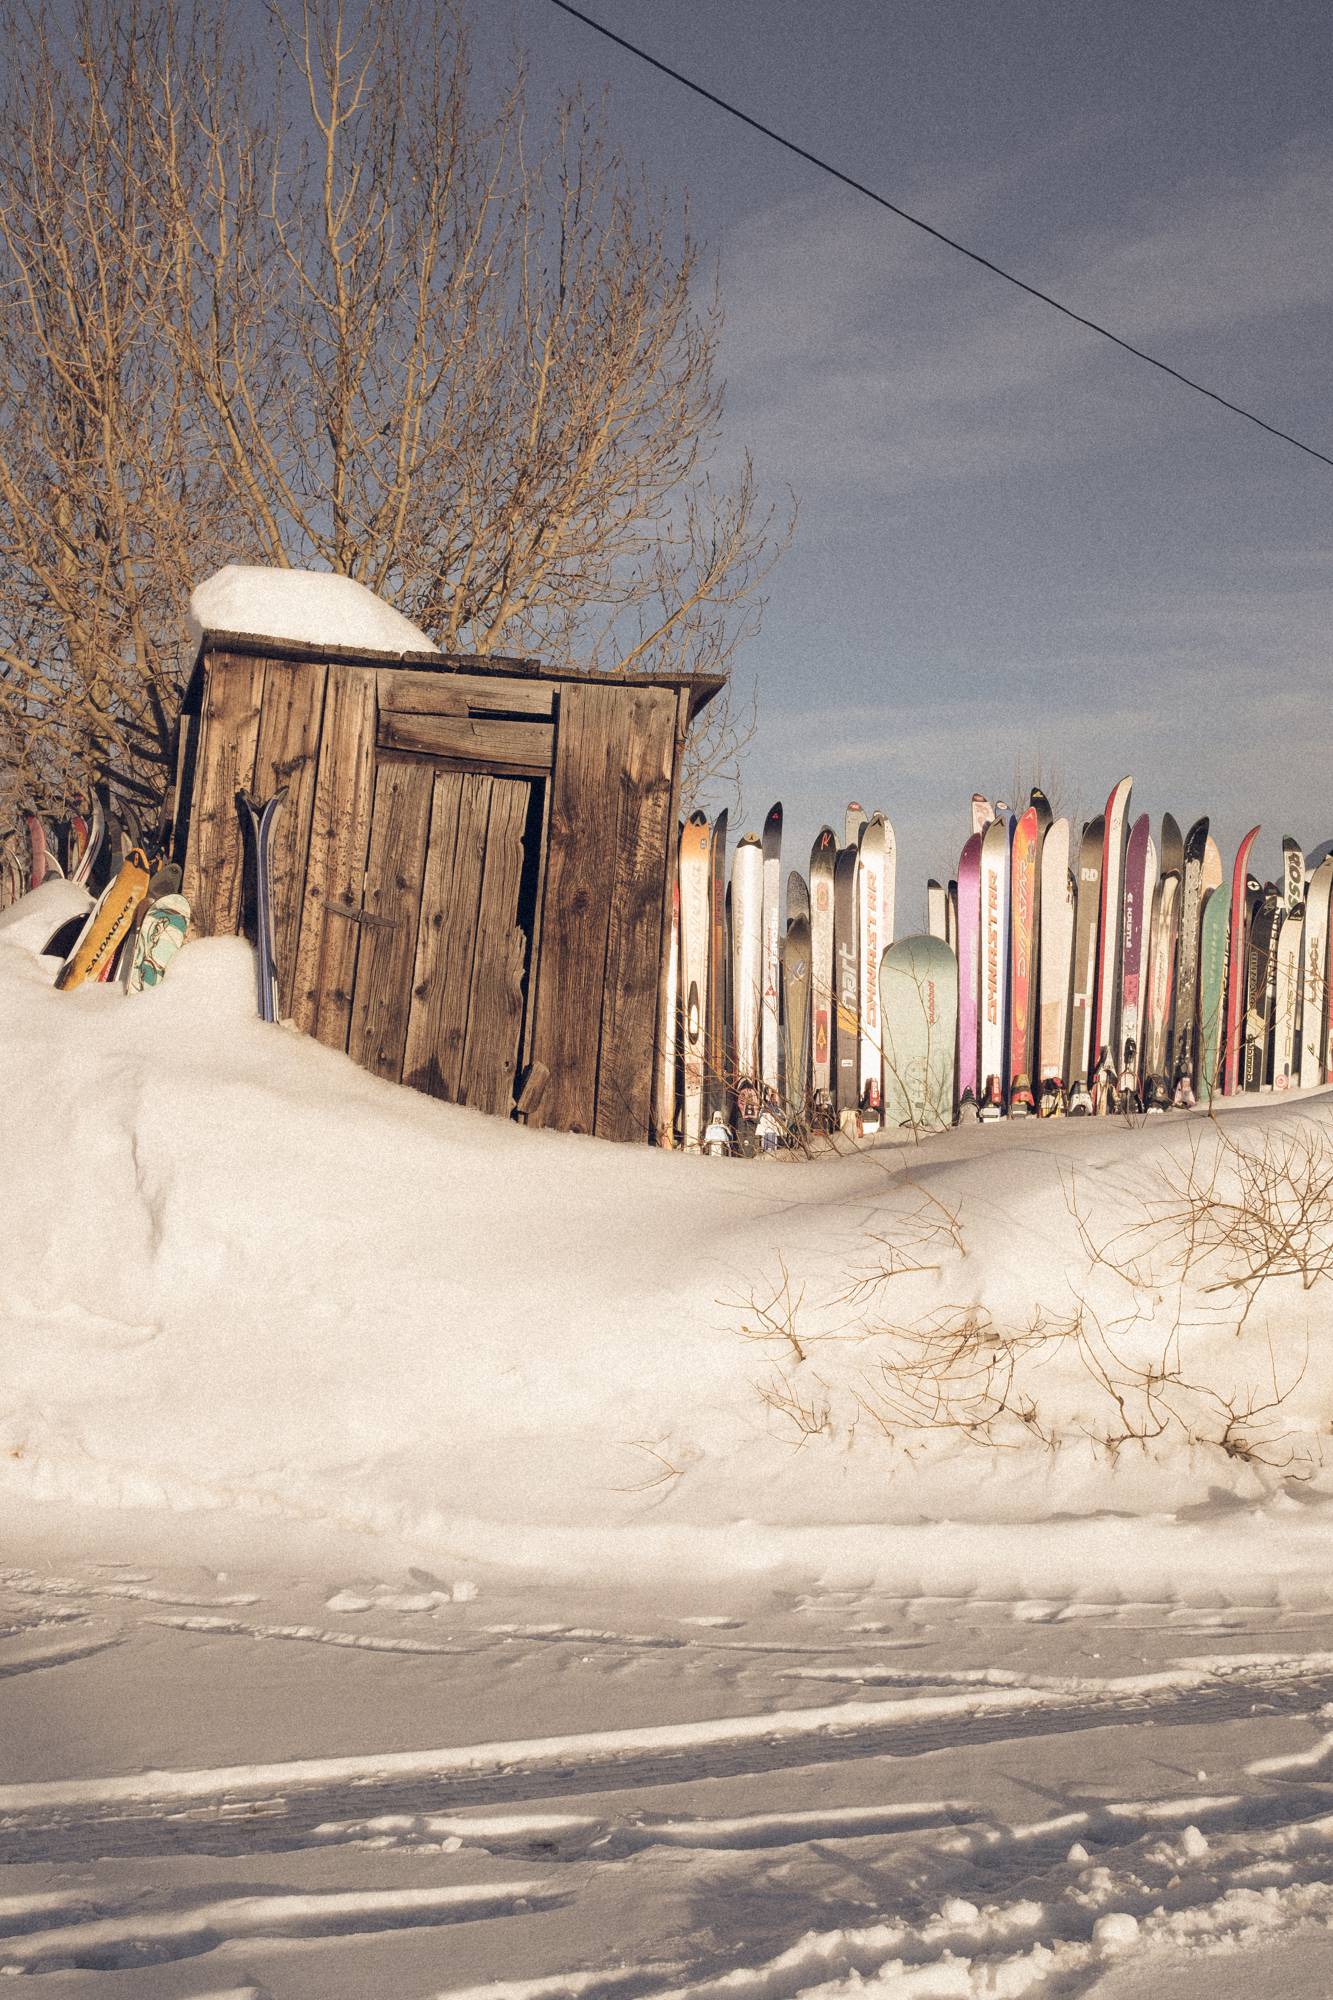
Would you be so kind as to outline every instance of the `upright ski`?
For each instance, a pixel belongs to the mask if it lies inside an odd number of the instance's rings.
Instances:
[[[864,1132],[878,1129],[882,1104],[883,1049],[879,1009],[878,960],[887,941],[884,932],[885,824],[882,815],[874,814],[861,833],[857,870],[857,914],[859,949],[859,1106]]]
[[[655,1112],[655,1133],[658,1147],[674,1149],[678,1088],[681,930],[680,923],[680,840],[684,828],[678,830],[677,865],[672,883],[671,909],[665,979],[663,983]]]
[[[1039,823],[1037,808],[1030,806],[1017,821],[1012,840],[1010,891],[1008,1108],[1011,1116],[1029,1116],[1035,1109],[1031,1077],[1034,1068],[1033,1031],[1037,994],[1036,968]]]
[[[762,841],[762,987],[761,1010],[761,1075],[764,1098],[776,1097],[779,1087],[779,1027],[780,953],[782,930],[781,897],[781,845],[783,814],[780,802],[769,809],[765,822]]]
[[[958,866],[958,1025],[957,1080],[960,1117],[975,1117],[979,1108],[980,1084],[978,1073],[981,948],[981,858],[983,835],[974,832],[964,844]]]
[[[834,937],[836,994],[835,1017],[835,1093],[838,1124],[855,1127],[859,1120],[859,985],[857,919],[857,847],[850,844],[839,851],[835,867],[834,912]]]
[[[1299,1050],[1297,1046],[1298,1011],[1300,999],[1305,907],[1303,903],[1286,911],[1277,941],[1273,1009],[1272,1083],[1275,1091],[1285,1091],[1299,1081]]]
[[[1209,825],[1206,816],[1193,823],[1184,841],[1179,927],[1178,968],[1174,1042],[1171,1061],[1172,1091],[1192,1100],[1197,1079],[1197,1020],[1203,888],[1203,868]]]
[[[1224,1095],[1235,1095],[1240,1083],[1242,1049],[1241,1045],[1246,973],[1246,887],[1249,856],[1260,829],[1256,826],[1242,840],[1233,866],[1228,947],[1230,974],[1227,984],[1224,1065],[1222,1085]]]
[[[1310,1088],[1324,1083],[1327,1037],[1330,894],[1333,890],[1333,856],[1320,862],[1311,876],[1307,896],[1303,948],[1303,979],[1299,1074],[1301,1088]]]
[[[1117,1006],[1119,995],[1120,957],[1123,916],[1123,884],[1128,806],[1133,779],[1127,777],[1118,782],[1110,794],[1105,811],[1101,895],[1097,997],[1093,1036],[1094,1052],[1099,1062],[1104,1052],[1116,1050],[1118,1042]]]
[[[709,849],[709,931],[705,1039],[704,1124],[729,1125],[731,1091],[728,1067],[727,1034],[728,1015],[726,877],[727,810],[721,810],[712,826]]]
[[[682,1142],[686,1152],[697,1152],[701,1149],[705,1112],[707,1033],[707,997],[710,941],[709,900],[711,832],[705,814],[696,811],[686,823],[680,846],[681,965],[683,1082],[682,1101]]]
[[[1097,1055],[1093,1044],[1105,821],[1099,815],[1084,828],[1080,844],[1076,896],[1069,1053],[1069,1110],[1077,1116],[1091,1109],[1090,1084]]]
[[[1066,1109],[1065,1086],[1076,906],[1074,880],[1069,868],[1070,829],[1068,820],[1060,817],[1049,826],[1042,845],[1041,860],[1038,1040],[1039,1112],[1046,1117]]]
[[[981,854],[981,970],[980,1046],[981,1116],[996,1117],[1003,1115],[1006,1060],[1006,982],[1008,949],[1010,853],[1007,821],[997,817],[983,836]]]
[[[261,1018],[274,1023],[278,1019],[279,997],[271,897],[273,831],[276,818],[286,796],[285,786],[262,804],[254,800],[248,792],[239,793],[238,798],[250,821],[255,877],[257,1002]]]
[[[1225,1030],[1228,959],[1229,955],[1229,904],[1224,890],[1219,886],[1207,889],[1203,897],[1199,970],[1198,1102],[1210,1106],[1223,1083],[1222,1043]]]
[[[1120,1037],[1112,1056],[1118,1091],[1127,1110],[1137,1105],[1139,1092],[1147,921],[1157,872],[1156,848],[1151,836],[1149,818],[1145,813],[1134,823],[1127,846],[1123,894],[1123,942],[1118,1016]]]
[[[782,945],[784,1058],[784,1073],[788,1127],[806,1125],[809,1064],[810,984],[810,929],[808,917],[800,914],[789,923]]]
[[[834,978],[834,876],[837,847],[833,830],[825,825],[817,837],[811,854],[810,875],[812,1072],[813,1110],[817,1122],[832,1123],[833,1106]]]
[[[762,985],[762,917],[763,855],[759,839],[751,833],[741,838],[733,854],[731,888],[732,938],[732,991],[735,1086],[737,1097],[737,1123],[753,1126],[758,1114],[758,1090],[760,1075],[760,1009]]]

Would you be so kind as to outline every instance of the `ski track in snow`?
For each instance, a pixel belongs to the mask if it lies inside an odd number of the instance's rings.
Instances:
[[[416,1969],[401,1990],[377,1972],[363,1989],[385,2000],[789,2000],[841,2000],[863,1982],[875,2000],[982,1995],[1074,2000],[1112,1967],[1228,1952],[1263,1939],[1327,1941],[1333,1993],[1333,1650],[1239,1651],[1246,1613],[1238,1606],[928,1598],[877,1601],[892,1617],[867,1618],[854,1590],[792,1598],[784,1628],[750,1632],[743,1617],[662,1618],[663,1631],[571,1618],[470,1621],[448,1592],[339,1591],[321,1601],[377,1613],[390,1629],[357,1631],[231,1614],[259,1596],[158,1589],[151,1575],[42,1578],[16,1569],[0,1576],[14,1603],[0,1641],[0,1676],[92,1657],[150,1632],[248,1662],[267,1639],[401,1658],[405,1670],[430,1674],[439,1653],[482,1675],[498,1660],[640,1661],[655,1674],[698,1659],[725,1710],[736,1672],[763,1672],[771,1697],[762,1712],[412,1750],[150,1771],[103,1779],[0,1785],[0,1857],[23,1872],[0,1900],[0,1976],[74,1977],[81,1995],[137,1971],[145,2000],[185,1993],[171,1971],[217,1953],[217,1972],[187,1986],[195,2000],[282,2000],[291,1954],[384,1949]],[[932,1786],[930,1760],[1014,1746],[1016,1770],[1087,1731],[1209,1731],[1209,1738],[1284,1719],[1286,1728],[1313,1723],[1313,1743],[1238,1761],[1160,1796],[1029,1789],[1051,1805],[1026,1817]],[[908,1663],[893,1651],[939,1640],[941,1619],[980,1610],[990,1630],[1053,1626],[1176,1635],[1177,1651],[1146,1671],[1048,1672],[1033,1666]],[[840,1691],[838,1706],[783,1707],[781,1685]],[[1186,1655],[1178,1638],[1221,1631],[1235,1651]],[[1301,1625],[1307,1607],[1254,1607],[1259,1622]],[[458,1961],[449,1942],[473,1931],[489,1940]],[[685,1917],[643,1924],[684,1900]],[[58,1629],[99,1617],[116,1629]],[[420,1637],[423,1615],[449,1631]]]

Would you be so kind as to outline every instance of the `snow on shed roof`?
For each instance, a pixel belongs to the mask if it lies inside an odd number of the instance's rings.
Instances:
[[[350,578],[326,572],[229,564],[195,587],[190,600],[188,628],[196,649],[205,637],[229,634],[352,649],[394,657],[440,651],[423,632],[364,585]]]

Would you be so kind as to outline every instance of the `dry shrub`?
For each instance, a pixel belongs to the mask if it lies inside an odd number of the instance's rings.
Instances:
[[[1283,1303],[1274,1286],[1291,1279],[1307,1294],[1333,1273],[1333,1147],[1328,1120],[1315,1118],[1252,1141],[1230,1137],[1215,1119],[1192,1140],[1185,1157],[1156,1161],[1134,1219],[1102,1233],[1072,1178],[1064,1191],[1087,1261],[1081,1277],[1071,1277],[1068,1312],[1034,1307],[1024,1322],[1002,1322],[976,1298],[945,1303],[913,1316],[892,1309],[902,1277],[938,1273],[967,1254],[960,1214],[927,1192],[868,1236],[869,1262],[815,1302],[781,1262],[778,1282],[750,1293],[742,1331],[782,1349],[757,1394],[802,1445],[814,1436],[849,1443],[862,1427],[895,1444],[944,1433],[1000,1450],[1037,1443],[1053,1450],[1078,1440],[1109,1456],[1166,1439],[1299,1476],[1310,1476],[1319,1461],[1319,1443],[1294,1425],[1288,1407],[1308,1368],[1309,1331],[1292,1324],[1279,1340],[1257,1306]]]

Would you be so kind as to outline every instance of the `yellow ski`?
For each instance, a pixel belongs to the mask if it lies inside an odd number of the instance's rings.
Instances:
[[[55,986],[66,991],[97,977],[129,934],[151,878],[149,866],[142,849],[130,850],[113,880],[102,894],[74,948],[56,976]]]

